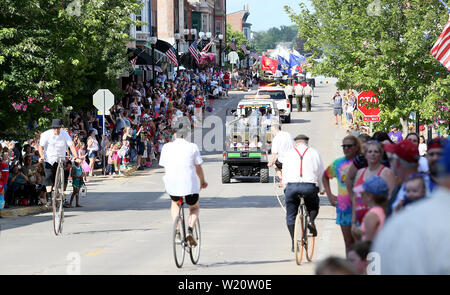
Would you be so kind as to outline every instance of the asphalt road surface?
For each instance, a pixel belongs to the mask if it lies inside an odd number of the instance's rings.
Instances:
[[[172,275],[254,275],[258,274],[273,275],[313,274],[317,262],[331,255],[344,257],[344,244],[340,229],[335,223],[335,208],[330,206],[325,196],[321,196],[321,206],[317,222],[318,234],[313,262],[304,262],[299,267],[295,262],[285,221],[285,214],[277,202],[273,184],[260,184],[257,180],[239,181],[234,180],[229,184],[221,184],[222,151],[203,151],[203,166],[209,187],[201,192],[201,209],[200,216],[202,235],[202,244],[199,265],[192,265],[187,255],[183,269],[178,269],[175,265],[172,250],[172,226],[170,214],[170,199],[164,191],[162,180],[164,170],[157,167],[136,172],[132,177],[111,179],[100,177],[91,178],[88,184],[88,197],[81,199],[82,208],[66,209],[63,235],[56,237],[53,232],[51,213],[22,217],[0,219],[0,274],[149,274]],[[290,132],[294,137],[301,133],[310,136],[310,145],[321,153],[325,167],[342,154],[340,145],[346,131],[333,123],[331,99],[336,89],[331,79],[320,78],[317,82],[312,112],[293,112],[292,123],[283,125],[283,130]],[[236,106],[243,93],[233,93],[230,99],[217,100],[212,114],[224,119],[226,110]],[[333,180],[333,190],[337,187]],[[274,173],[271,169],[271,179]]]

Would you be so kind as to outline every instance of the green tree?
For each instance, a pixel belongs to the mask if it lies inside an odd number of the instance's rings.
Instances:
[[[227,46],[225,50],[227,54],[232,51],[233,51],[229,45],[230,44],[232,39],[234,39],[237,48],[237,52],[241,61],[243,58],[244,60],[245,56],[241,48],[240,48],[242,44],[246,44],[246,47],[249,48],[247,39],[243,33],[239,31],[232,30],[231,24],[227,24],[226,38],[227,43],[226,41]]]
[[[3,124],[0,130],[0,138],[26,139],[35,131],[31,126],[37,121],[40,129],[47,127],[53,117],[65,115],[70,106],[77,110],[92,108],[91,97],[98,88],[108,88],[118,94],[120,90],[117,77],[125,69],[130,67],[125,45],[131,40],[128,33],[131,25],[138,23],[131,20],[130,15],[141,7],[138,0],[122,0],[91,1],[75,0],[71,1],[53,0],[2,0],[0,5],[0,102],[3,106],[0,112],[0,119]]]
[[[274,27],[266,31],[254,32],[254,42],[256,50],[259,52],[267,51],[267,50],[275,48],[277,43],[284,42],[292,42],[295,47],[295,41],[297,37],[298,33],[298,29],[296,25],[290,26],[282,26],[279,28]]]
[[[423,1],[385,0],[312,0],[312,11],[300,2],[301,13],[297,14],[289,7],[285,7],[286,12],[298,26],[300,38],[306,40],[305,49],[312,51],[314,57],[324,56],[323,62],[319,63],[310,62],[314,65],[313,73],[336,77],[339,79],[338,85],[339,89],[372,90],[380,90],[381,124],[377,124],[378,129],[384,129],[392,123],[405,122],[411,111],[420,111],[420,118],[427,123],[432,123],[436,118],[447,123],[440,126],[448,131],[449,112],[448,112],[450,80],[447,70],[430,55],[430,50],[440,34],[448,18],[448,13],[438,0]]]

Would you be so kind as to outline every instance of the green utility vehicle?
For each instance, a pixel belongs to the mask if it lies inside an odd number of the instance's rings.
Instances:
[[[222,183],[230,183],[232,178],[241,177],[259,177],[261,183],[269,183],[268,154],[271,148],[272,136],[270,129],[271,124],[275,123],[279,123],[279,115],[276,107],[276,103],[266,97],[256,97],[252,99],[246,96],[246,99],[239,103],[236,110],[232,110],[234,116],[228,117],[226,125],[226,139],[225,143],[226,147],[223,155],[222,178]],[[247,103],[250,99],[251,103]]]

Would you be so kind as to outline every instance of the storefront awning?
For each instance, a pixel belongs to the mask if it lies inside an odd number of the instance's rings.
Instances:
[[[132,52],[133,54],[129,59],[130,61],[134,59],[137,55],[136,65],[145,65],[152,64],[152,56],[147,53],[143,49],[129,48],[128,51],[128,53]]]

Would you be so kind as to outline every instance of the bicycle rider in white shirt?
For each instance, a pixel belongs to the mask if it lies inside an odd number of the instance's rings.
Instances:
[[[174,130],[174,141],[164,145],[162,149],[159,164],[165,168],[164,182],[166,191],[172,199],[171,210],[172,219],[174,222],[178,215],[180,206],[178,203],[181,197],[184,197],[186,202],[189,206],[190,213],[189,217],[188,232],[186,238],[191,246],[196,246],[197,242],[193,236],[193,229],[198,218],[200,209],[199,204],[199,190],[205,188],[209,185],[205,180],[203,170],[201,165],[203,162],[197,145],[186,140],[190,132],[189,128],[190,124],[188,122],[182,123],[176,122],[177,127]]]
[[[39,147],[38,148],[40,157],[39,162],[43,164],[45,174],[43,184],[45,187],[46,185],[47,195],[51,197],[51,192],[54,185],[59,159],[64,159],[65,161],[67,148],[71,150],[74,160],[78,159],[76,148],[70,136],[66,131],[62,130],[63,124],[62,119],[53,119],[51,127],[52,128],[42,133],[40,137]],[[48,198],[49,203],[52,198]]]
[[[317,230],[314,221],[318,214],[320,201],[318,193],[324,191],[324,187],[322,181],[322,175],[324,170],[324,166],[320,154],[314,149],[308,146],[309,138],[305,135],[299,135],[294,139],[295,147],[288,151],[284,156],[282,160],[283,168],[283,184],[286,185],[285,191],[286,203],[286,222],[292,241],[292,251],[294,250],[293,245],[295,221],[300,203],[300,199],[296,196],[299,194],[304,195],[304,200],[310,220],[308,224],[308,228],[313,236],[317,236]]]

